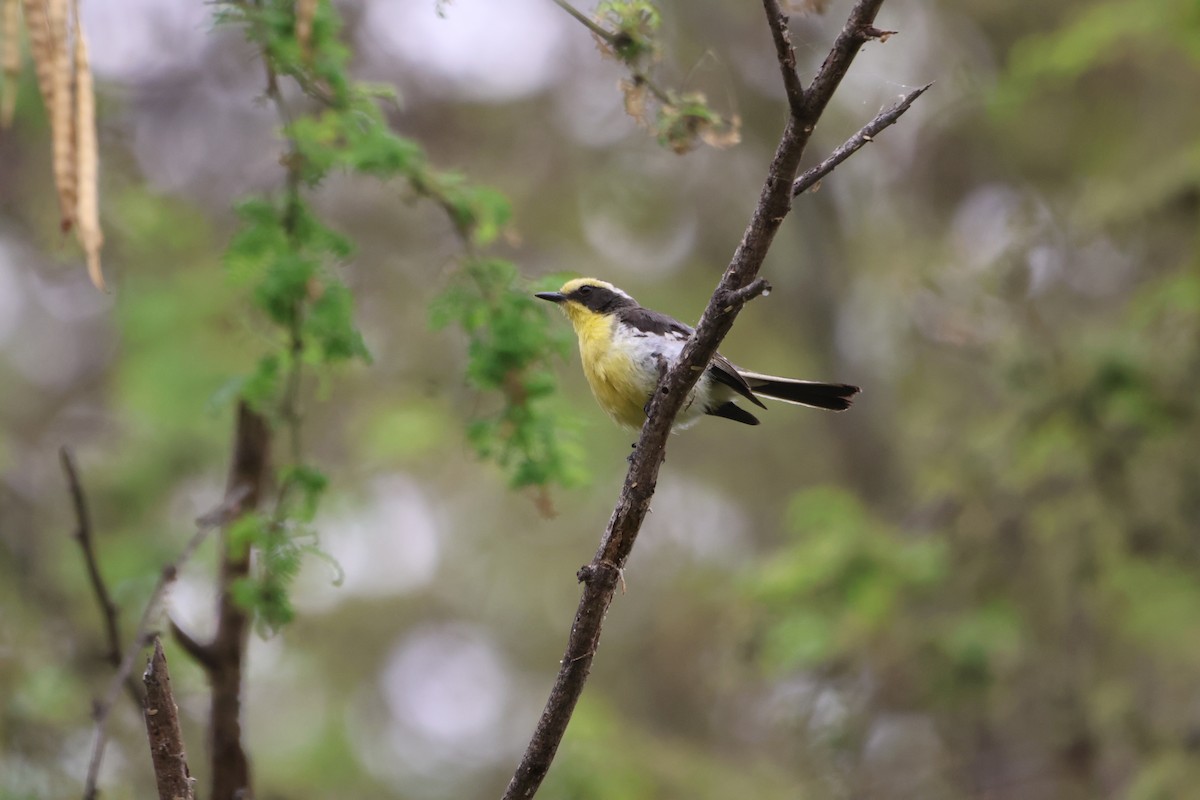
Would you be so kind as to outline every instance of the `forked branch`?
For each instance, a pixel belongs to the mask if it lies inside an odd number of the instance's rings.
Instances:
[[[885,35],[872,24],[884,0],[859,0],[810,87],[803,89],[796,71],[786,18],[776,0],[762,0],[790,104],[788,118],[757,203],[741,241],[696,328],[677,361],[664,376],[649,405],[647,417],[618,500],[596,555],[577,575],[584,586],[556,681],[528,746],[504,794],[505,800],[533,797],[547,774],[589,673],[599,641],[603,620],[654,494],[668,436],[677,413],[746,302],[767,288],[757,278],[772,240],[790,209],[799,163],[816,124],[862,44]]]
[[[879,113],[875,118],[835,150],[819,164],[807,170],[793,182],[792,193],[794,197],[814,187],[840,164],[864,146],[873,141],[876,135],[896,122],[911,106],[913,102],[931,87],[930,83],[911,92],[895,104]]]

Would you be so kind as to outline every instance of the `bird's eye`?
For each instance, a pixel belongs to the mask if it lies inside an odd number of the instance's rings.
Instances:
[[[579,292],[581,295],[585,296],[590,294],[592,290],[592,287],[587,285],[580,287]]]

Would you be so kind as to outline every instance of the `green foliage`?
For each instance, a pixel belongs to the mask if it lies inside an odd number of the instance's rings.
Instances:
[[[479,390],[498,392],[504,403],[497,413],[477,419],[469,429],[468,439],[480,455],[508,468],[513,488],[557,483],[568,487],[584,481],[582,449],[575,437],[575,422],[553,405],[557,382],[547,362],[549,356],[564,353],[570,339],[557,326],[549,325],[547,314],[532,296],[530,288],[520,281],[514,265],[499,259],[469,261],[431,307],[431,323],[440,328],[456,322],[468,334],[468,381]]]
[[[586,800],[590,798],[620,798],[624,800],[655,800],[686,797],[696,800],[714,800],[744,796],[748,785],[754,787],[753,797],[766,800],[818,797],[799,788],[794,777],[773,768],[765,757],[755,752],[731,754],[690,748],[681,737],[650,734],[634,716],[624,716],[591,693],[584,694],[571,720],[571,735],[566,737],[542,791],[551,797],[567,800]]]
[[[945,543],[926,537],[908,538],[871,518],[854,495],[833,487],[819,487],[803,491],[794,498],[789,509],[789,529],[797,535],[797,541],[774,556],[752,583],[753,594],[773,615],[766,632],[764,659],[775,669],[788,669],[840,659],[856,648],[867,646],[893,629],[895,620],[911,609],[911,604],[946,578],[947,566]]]
[[[660,54],[660,46],[657,37],[661,24],[661,15],[656,6],[647,0],[606,0],[598,4],[595,13],[597,20],[612,33],[611,46],[615,55],[628,66],[637,67],[642,60],[657,60]]]
[[[1160,16],[1151,9],[1164,10],[1170,5],[1169,1],[1149,4],[1123,3],[1098,4],[1084,11],[1065,29],[1026,39],[1013,49],[1010,58],[1008,79],[1017,82],[1048,79],[1067,80],[1076,78],[1105,59],[1120,57],[1122,41],[1151,31],[1158,27]]]
[[[363,340],[353,321],[353,298],[347,287],[339,283],[333,283],[326,287],[312,303],[304,327],[304,334],[307,341],[313,342],[318,351],[319,360],[326,363],[355,359],[370,360],[370,356]]]
[[[1165,44],[1177,48],[1187,56],[1200,62],[1200,7],[1192,0],[1150,0],[1146,2],[1125,2],[1118,0],[1085,7],[1065,28],[1029,37],[1013,48],[1004,81],[993,99],[995,108],[1018,112],[1018,104],[1031,93],[1046,86],[1068,84],[1098,66],[1119,61],[1147,44],[1157,48]]]
[[[230,241],[225,260],[232,281],[249,288],[256,307],[277,331],[275,351],[263,355],[253,373],[230,384],[222,396],[239,395],[256,408],[288,426],[301,425],[296,410],[300,370],[370,357],[354,319],[354,297],[334,268],[353,254],[353,244],[319,220],[303,195],[336,170],[384,179],[402,179],[415,194],[441,206],[468,249],[492,244],[509,223],[511,212],[507,199],[494,189],[470,184],[461,175],[432,169],[420,144],[391,132],[377,101],[389,94],[347,78],[348,49],[339,41],[340,22],[330,2],[320,2],[308,44],[296,41],[294,3],[273,0],[254,4],[238,2],[224,4],[219,19],[240,26],[249,40],[261,49],[273,82],[267,94],[281,107],[288,152],[282,160],[289,177],[282,198],[250,197],[236,207],[241,226]],[[510,263],[472,256],[432,312],[439,324],[458,323],[470,338],[468,378],[474,387],[503,396],[502,410],[470,424],[468,437],[478,453],[508,469],[513,487],[580,481],[580,452],[570,439],[571,423],[548,403],[556,385],[545,361],[563,346],[549,331],[543,309],[538,309]],[[292,619],[287,590],[304,552],[318,552],[312,527],[326,478],[300,462],[300,452],[290,453],[294,462],[280,473],[280,499],[270,520],[253,518],[239,526],[239,545],[256,549],[255,575],[239,582],[236,599],[255,613],[264,629],[275,630]],[[319,105],[295,117],[284,110],[277,82],[290,77]]]
[[[492,188],[470,184],[459,174],[434,170],[417,142],[392,134],[378,106],[379,88],[352,82],[342,76],[347,54],[335,38],[339,27],[333,11],[323,2],[311,44],[311,58],[305,58],[294,42],[289,3],[268,3],[260,8],[237,5],[238,16],[251,40],[262,46],[277,74],[291,76],[326,107],[292,120],[284,131],[292,147],[287,162],[306,186],[317,186],[331,170],[340,169],[384,179],[402,178],[414,193],[441,206],[469,249],[492,244],[511,221],[508,199]],[[452,321],[462,326],[471,342],[468,378],[479,390],[499,392],[505,403],[499,414],[472,422],[468,436],[478,453],[509,469],[512,485],[574,484],[580,481],[578,450],[569,441],[571,422],[545,402],[555,386],[546,362],[560,347],[510,263],[472,256],[432,312],[440,327]],[[353,320],[353,295],[324,265],[349,256],[352,248],[344,239],[319,223],[294,188],[284,204],[250,199],[238,209],[244,226],[231,244],[227,262],[239,280],[256,280],[255,299],[270,319],[302,339],[307,360],[319,365],[369,356]],[[279,359],[263,362],[245,387],[260,408],[271,392],[285,390]]]
[[[358,87],[351,103],[344,108],[329,108],[310,116],[301,117],[285,128],[285,132],[293,144],[304,181],[314,187],[332,170],[341,169],[385,179],[396,177],[414,178],[426,174],[428,169],[424,152],[416,142],[394,134],[388,129],[381,111],[376,104],[375,94]]]
[[[328,480],[324,474],[314,468],[303,465],[293,465],[282,471],[281,478],[283,486],[282,493],[286,501],[291,503],[292,507],[288,516],[301,523],[311,523],[315,518],[321,497],[327,488]]]
[[[238,579],[231,587],[233,598],[237,604],[253,614],[261,631],[273,633],[294,619],[294,610],[291,604],[288,591],[291,582],[298,573],[305,548],[300,543],[300,538],[280,525],[274,524],[258,515],[252,514],[240,519],[230,530],[231,547],[243,549],[253,549],[257,556],[254,575]]]
[[[255,303],[281,331],[281,353],[265,357],[243,387],[244,396],[258,408],[267,409],[280,402],[282,364],[287,362],[297,343],[311,362],[320,366],[355,358],[369,361],[369,355],[353,319],[353,296],[328,265],[352,255],[353,245],[344,237],[322,224],[296,193],[279,203],[263,198],[252,198],[239,203],[237,212],[242,224],[231,240],[224,258],[232,279],[239,284],[252,286]]]
[[[1003,600],[992,600],[975,607],[963,609],[959,614],[953,615],[934,642],[939,658],[944,666],[948,667],[950,684],[939,687],[952,698],[954,690],[984,688],[998,675],[1010,671],[1020,657],[1025,633],[1022,618],[1017,608]]]
[[[230,547],[235,555],[255,554],[251,575],[240,579],[233,586],[234,599],[242,607],[254,614],[259,629],[263,634],[274,633],[293,620],[295,613],[290,600],[290,586],[298,574],[305,555],[313,555],[328,561],[340,573],[335,562],[319,548],[318,532],[311,526],[329,481],[323,473],[306,465],[293,465],[281,470],[279,498],[272,516],[250,514],[243,516],[230,526],[228,535]]]

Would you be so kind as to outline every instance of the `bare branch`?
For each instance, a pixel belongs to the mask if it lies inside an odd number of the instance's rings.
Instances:
[[[173,695],[166,659],[160,640],[156,635],[153,640],[154,650],[143,677],[146,693],[144,713],[150,750],[157,784],[159,800],[194,800],[194,784],[188,767],[177,707]]]
[[[895,123],[911,106],[915,101],[934,84],[930,83],[911,92],[894,105],[882,111],[870,122],[834,151],[821,163],[806,171],[793,183],[792,192],[794,197],[812,188],[844,161],[864,146],[873,141],[875,136]]]
[[[615,46],[616,38],[612,33],[608,31],[580,12],[564,0],[551,0],[564,11],[586,27],[591,33],[605,42],[610,46]]]
[[[858,0],[848,17],[847,21],[806,93],[805,100],[805,117],[814,125],[848,70],[851,63],[864,43],[872,39],[884,39],[895,32],[881,31],[872,25],[884,0]],[[806,132],[811,133],[811,128]]]
[[[799,113],[803,107],[805,95],[797,70],[795,52],[791,42],[787,16],[781,9],[777,0],[763,0],[767,18],[776,50],[784,86],[792,113]]]
[[[163,567],[158,580],[143,611],[132,641],[125,653],[107,691],[104,699],[97,708],[91,756],[84,789],[84,800],[94,800],[97,792],[96,784],[107,741],[107,723],[117,695],[121,688],[130,677],[136,658],[148,642],[150,623],[168,587],[177,577],[179,570],[192,556],[211,531],[212,526],[201,526],[192,536],[176,559]]]
[[[60,450],[60,462],[68,483],[77,524],[73,537],[78,543],[82,551],[92,589],[103,619],[108,647],[105,658],[115,669],[121,665],[121,640],[119,628],[119,611],[100,572],[94,546],[92,524],[87,502],[74,458],[69,448],[63,446]],[[138,706],[142,706],[142,694],[141,689],[131,676],[124,682],[129,695]]]
[[[745,302],[768,288],[756,280],[775,233],[790,210],[793,184],[805,146],[830,97],[864,42],[881,34],[872,24],[883,0],[858,0],[817,76],[799,104],[790,102],[790,113],[758,201],[742,239],[693,334],[651,398],[648,413],[620,495],[596,555],[577,575],[585,585],[556,680],[529,744],[505,792],[505,800],[528,799],[535,794],[550,767],[587,678],[599,641],[603,620],[654,494],[667,440],[675,418]],[[776,1],[763,0],[786,85],[793,66],[785,28]]]

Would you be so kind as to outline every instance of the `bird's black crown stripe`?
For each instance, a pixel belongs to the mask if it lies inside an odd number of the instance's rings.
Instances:
[[[597,313],[612,313],[624,308],[637,307],[636,301],[626,295],[598,285],[584,284],[567,295],[567,299],[576,302]]]

